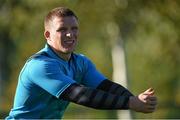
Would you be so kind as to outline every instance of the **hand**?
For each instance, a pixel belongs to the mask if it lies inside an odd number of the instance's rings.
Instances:
[[[129,108],[138,112],[149,113],[154,112],[156,108],[157,103],[157,99],[155,95],[154,94],[154,90],[151,88],[148,89],[144,92],[138,95],[139,96],[134,96],[130,97],[129,102]]]

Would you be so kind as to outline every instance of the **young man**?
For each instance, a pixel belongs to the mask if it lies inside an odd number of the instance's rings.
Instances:
[[[19,79],[15,96],[14,105],[9,114],[8,119],[27,119],[34,118],[38,119],[43,118],[62,118],[65,110],[69,103],[69,102],[73,102],[85,106],[97,109],[111,109],[115,110],[126,109],[130,109],[141,112],[149,113],[154,111],[157,103],[156,97],[154,96],[154,92],[151,88],[142,93],[137,96],[135,96],[125,88],[122,86],[109,80],[97,70],[93,64],[88,58],[83,55],[73,53],[78,41],[78,19],[76,15],[69,9],[64,7],[58,7],[49,12],[45,19],[44,26],[45,24],[45,30],[44,35],[47,41],[47,43],[44,48],[34,55],[28,59],[21,72],[19,76]]]

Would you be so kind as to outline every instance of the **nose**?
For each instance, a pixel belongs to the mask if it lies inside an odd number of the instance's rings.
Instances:
[[[66,35],[66,37],[67,37],[71,38],[73,36],[72,32],[68,32]]]

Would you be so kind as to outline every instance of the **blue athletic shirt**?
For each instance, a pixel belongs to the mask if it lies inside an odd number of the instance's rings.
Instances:
[[[83,55],[73,53],[69,61],[66,61],[61,58],[52,50],[47,43],[45,47],[35,55],[31,57],[25,64],[20,73],[18,83],[14,100],[14,105],[10,112],[8,117],[5,119],[11,119],[15,118],[16,119],[21,118],[25,119],[36,118],[62,118],[65,110],[69,103],[68,101],[65,101],[59,98],[62,92],[66,90],[71,84],[75,83],[79,83],[89,87],[96,88],[102,81],[106,79],[101,73],[96,70],[95,65],[87,58]],[[47,53],[44,55],[40,53]]]

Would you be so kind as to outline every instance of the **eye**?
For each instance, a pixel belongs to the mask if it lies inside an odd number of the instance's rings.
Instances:
[[[57,30],[55,31],[60,32],[64,32],[68,29],[64,27],[62,27]]]
[[[78,29],[78,27],[73,27],[71,28],[73,31],[77,31]]]

